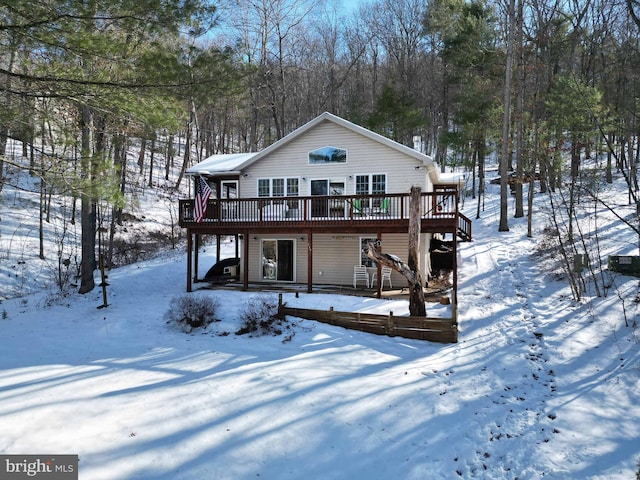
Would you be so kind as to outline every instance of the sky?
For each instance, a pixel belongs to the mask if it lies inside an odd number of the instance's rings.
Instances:
[[[358,7],[363,3],[362,0],[341,0],[343,1],[338,1],[338,4],[347,11],[357,11]]]

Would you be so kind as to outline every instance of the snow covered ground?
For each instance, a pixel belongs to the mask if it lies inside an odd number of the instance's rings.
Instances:
[[[546,219],[537,212],[535,238],[526,238],[526,219],[510,219],[510,232],[497,233],[498,198],[493,189],[480,220],[473,221],[474,242],[460,244],[459,343],[446,345],[360,333],[304,320],[298,321],[293,338],[236,336],[238,309],[255,295],[238,291],[204,290],[192,293],[218,298],[220,322],[188,335],[163,319],[172,299],[184,293],[186,266],[183,251],[164,253],[160,258],[111,271],[107,308],[103,308],[100,288],[84,296],[74,294],[59,300],[47,290],[3,300],[0,306],[0,454],[79,454],[79,479],[325,479],[620,479],[634,479],[640,457],[640,336],[636,324],[638,279],[618,275],[606,298],[586,296],[580,304],[573,301],[567,283],[553,280],[531,254]],[[317,294],[285,295],[285,302],[312,308],[334,306],[336,310],[401,311],[403,304],[360,297]],[[4,288],[38,283],[29,271],[10,276],[17,264],[8,254],[0,258]],[[613,250],[638,243],[622,228],[608,246]],[[201,253],[202,265],[214,264],[214,247]],[[24,242],[3,228],[2,241]],[[476,206],[467,201],[468,215],[474,219]],[[13,193],[4,188],[3,208]],[[39,265],[32,257],[23,269]],[[12,217],[3,209],[5,227]]]

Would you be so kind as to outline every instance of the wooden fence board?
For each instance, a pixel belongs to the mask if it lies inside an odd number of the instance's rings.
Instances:
[[[392,314],[386,315],[373,314],[369,313],[334,311],[332,306],[329,310],[322,310],[288,307],[282,303],[282,297],[280,294],[278,312],[281,317],[286,315],[303,318],[346,328],[380,335],[399,336],[406,338],[425,340],[441,343],[456,343],[458,334],[457,323],[455,317],[448,319],[424,317],[397,317]]]

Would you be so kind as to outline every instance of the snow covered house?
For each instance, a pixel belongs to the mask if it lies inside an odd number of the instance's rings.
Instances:
[[[457,240],[471,240],[471,221],[458,212],[459,185],[442,181],[432,158],[332,114],[324,113],[260,152],[253,153],[213,155],[187,170],[187,174],[193,177],[193,198],[180,200],[179,223],[187,232],[187,292],[192,290],[192,281],[201,281],[198,271],[198,246],[202,235],[233,236],[236,240],[236,256],[240,259],[237,271],[228,269],[247,290],[250,283],[306,284],[310,293],[314,285],[336,285],[378,289],[380,295],[382,272],[366,255],[362,247],[372,240],[382,252],[396,255],[406,262],[408,250],[409,194],[411,186],[419,186],[422,191],[420,210],[421,223],[420,260],[423,278],[427,280],[432,272],[432,240],[449,238],[448,267],[453,271],[454,293],[457,281],[455,259]],[[384,284],[400,288],[408,284],[395,270]],[[357,276],[354,272],[363,265],[362,273]]]

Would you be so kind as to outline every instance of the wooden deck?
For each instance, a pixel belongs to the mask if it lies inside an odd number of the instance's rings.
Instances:
[[[184,199],[179,201],[179,225],[187,230],[187,292],[192,291],[192,281],[198,281],[198,247],[200,235],[231,235],[248,238],[259,235],[277,235],[306,234],[310,245],[307,257],[307,292],[313,291],[312,271],[313,259],[312,239],[315,234],[370,234],[409,233],[410,195],[406,194],[272,197],[237,199],[210,199],[207,203],[204,219],[197,221],[194,217],[195,199]],[[457,288],[457,268],[455,264],[457,239],[468,242],[472,238],[471,221],[458,211],[459,191],[457,185],[435,185],[433,192],[422,193],[420,206],[421,233],[451,233],[453,237],[453,301]],[[242,243],[243,252],[235,255],[243,258],[243,290],[249,289],[249,240]]]
[[[256,233],[296,233],[307,229],[317,233],[354,233],[372,231],[384,233],[400,233],[409,231],[409,194],[387,194],[383,195],[363,195],[284,197],[236,199],[212,199],[208,201],[205,218],[199,223],[194,218],[194,199],[179,200],[179,225],[195,234],[230,234],[247,232]],[[435,191],[422,194],[421,217],[421,233],[455,233],[463,240],[471,240],[471,220],[458,212],[458,189],[454,187],[441,187]]]

